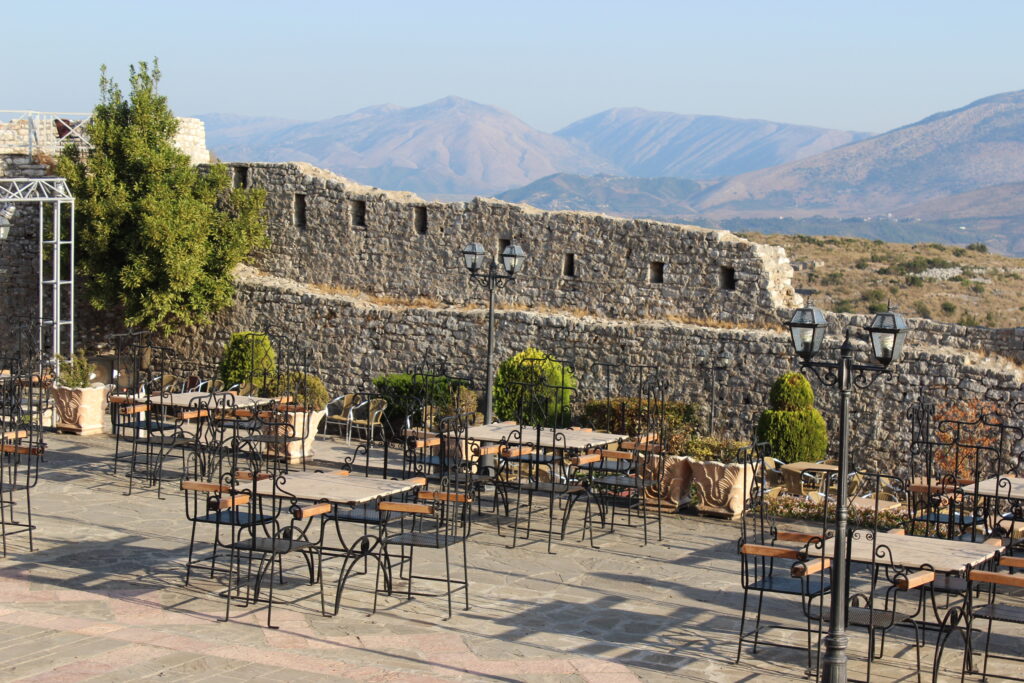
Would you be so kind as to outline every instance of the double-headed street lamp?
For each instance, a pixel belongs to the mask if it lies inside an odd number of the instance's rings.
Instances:
[[[491,424],[493,420],[493,364],[494,342],[494,311],[495,291],[514,279],[522,269],[526,254],[519,245],[512,243],[505,247],[500,256],[500,267],[497,260],[488,256],[480,243],[471,243],[462,250],[463,261],[470,274],[471,280],[486,288],[489,296],[488,319],[488,333],[486,367],[485,424]]]
[[[846,629],[848,589],[847,544],[849,453],[848,449],[850,397],[854,386],[866,389],[900,357],[908,328],[902,316],[893,310],[877,314],[866,329],[869,334],[875,364],[857,364],[853,362],[853,348],[848,327],[838,362],[814,361],[814,357],[820,350],[828,326],[819,308],[810,305],[796,311],[788,324],[794,349],[801,360],[802,367],[810,369],[824,385],[840,387],[839,461],[832,579],[831,615],[828,633],[825,638],[824,681],[833,683],[847,680]]]

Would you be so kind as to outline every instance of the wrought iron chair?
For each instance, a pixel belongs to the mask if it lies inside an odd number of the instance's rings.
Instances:
[[[973,634],[973,622],[980,620],[985,621],[984,655],[981,674],[984,682],[988,677],[988,663],[990,658],[1011,659],[1015,661],[1023,661],[1019,658],[993,654],[991,644],[994,622],[1017,624],[1024,624],[1024,607],[1019,600],[1020,591],[1024,588],[1024,575],[1017,575],[999,571],[973,570],[968,575],[975,588],[985,589],[980,595],[987,596],[987,600],[979,600],[980,604],[971,608],[970,619],[966,629]],[[999,566],[1008,568],[1010,572],[1024,568],[1024,557],[1001,557],[998,562]],[[966,672],[969,658],[965,656],[961,679]],[[1010,599],[1007,589],[1011,589],[1016,593],[1015,600]],[[937,663],[940,655],[939,648],[945,644],[943,640],[937,649],[936,658]]]
[[[233,587],[229,573],[225,620],[229,619],[232,598],[241,598],[244,604],[260,601],[260,595],[265,579],[268,588],[267,605],[267,628],[276,629],[272,622],[272,609],[274,605],[274,565],[278,564],[280,580],[283,584],[283,559],[294,553],[302,555],[309,573],[310,586],[319,581],[318,568],[322,566],[321,555],[325,524],[323,516],[331,511],[330,503],[301,504],[284,490],[287,474],[281,474],[276,477],[253,476],[248,482],[249,490],[235,493],[232,498],[233,507],[268,505],[272,521],[267,524],[240,528],[241,533],[230,547],[232,555],[231,565],[238,577]],[[244,591],[241,565],[246,560]],[[271,495],[259,492],[261,487],[271,489]],[[255,573],[252,566],[257,560],[258,564]],[[267,531],[266,536],[259,533],[260,529]]]
[[[35,528],[32,518],[32,490],[39,480],[39,466],[45,451],[42,428],[33,417],[36,404],[31,398],[36,388],[30,377],[16,375],[0,377],[0,534],[3,556],[7,556],[9,535],[27,533],[29,550],[34,550],[33,532]]]
[[[378,511],[384,515],[381,525],[384,561],[378,564],[378,574],[374,610],[380,593],[392,594],[395,585],[394,568],[408,565],[408,572],[403,577],[407,583],[405,594],[409,600],[414,595],[438,595],[414,591],[414,581],[445,582],[448,618],[452,616],[452,597],[456,592],[464,592],[465,610],[470,609],[468,555],[466,540],[470,530],[472,497],[468,492],[472,462],[458,455],[469,449],[466,434],[466,415],[442,419],[440,430],[447,442],[448,452],[455,454],[445,465],[445,471],[436,488],[416,493],[416,502],[399,502],[383,501],[378,504]],[[443,551],[445,570],[444,577],[415,574],[414,558],[416,549]],[[462,579],[452,577],[452,553],[461,549],[463,571]]]
[[[823,598],[830,593],[830,562],[820,551],[827,533],[828,508],[826,504],[821,531],[814,533],[780,530],[772,514],[766,492],[776,490],[769,487],[764,458],[769,454],[768,444],[759,443],[744,449],[739,461],[743,463],[744,491],[748,492],[741,521],[741,531],[737,546],[741,565],[741,582],[744,593],[741,614],[736,662],[741,662],[744,644],[752,642],[752,652],[756,654],[762,632],[768,629],[794,630],[806,634],[807,668],[812,669],[813,636],[816,632],[820,638],[821,628],[813,628],[811,615],[821,611]],[[799,598],[800,618],[806,623],[802,628],[775,623],[767,625],[761,624],[765,594]],[[757,597],[753,629],[747,632],[746,625],[749,600],[752,591]],[[772,643],[779,647],[800,648],[786,643]]]

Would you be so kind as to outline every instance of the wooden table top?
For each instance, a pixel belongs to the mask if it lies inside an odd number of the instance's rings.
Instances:
[[[991,545],[926,537],[880,533],[876,543],[872,542],[869,531],[861,530],[854,537],[850,550],[850,560],[854,562],[888,564],[891,556],[894,565],[912,569],[928,568],[941,573],[961,573],[967,568],[973,568],[994,557],[999,549]],[[833,557],[833,539],[827,539],[823,551],[815,548],[808,548],[808,555],[812,557]],[[883,545],[888,550],[883,557],[876,557],[876,550]]]
[[[467,438],[471,440],[494,443],[504,442],[508,444],[563,448],[577,450],[605,446],[615,442],[629,440],[630,436],[603,432],[563,429],[541,428],[538,435],[538,427],[524,426],[521,433],[515,434],[521,427],[516,424],[497,423],[489,425],[470,426],[467,431]]]
[[[976,487],[972,485],[962,487],[966,494],[976,494],[982,496],[997,497],[1015,500],[1024,500],[1024,479],[1015,477],[1004,476],[1002,477],[995,477],[979,482]]]
[[[340,476],[335,472],[295,472],[283,476],[278,482],[278,493],[309,501],[320,501],[345,505],[355,505],[385,498],[412,490],[422,485],[422,479],[391,480],[353,476]],[[269,482],[261,482],[256,491],[261,495],[275,495]]]

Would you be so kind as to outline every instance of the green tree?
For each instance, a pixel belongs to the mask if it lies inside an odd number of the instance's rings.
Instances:
[[[535,348],[527,348],[502,362],[497,371],[494,384],[494,412],[500,420],[522,420],[525,424],[559,427],[568,426],[571,400],[577,384],[577,379],[569,366],[556,360],[546,353]]]
[[[208,323],[211,314],[232,304],[234,293],[231,270],[265,242],[265,227],[261,215],[266,193],[260,189],[231,188],[229,169],[218,163],[202,173],[172,144],[178,124],[164,97],[157,92],[160,74],[155,58],[151,69],[145,61],[130,69],[130,92],[127,97],[101,67],[100,99],[86,128],[91,147],[87,153],[69,145],[58,160],[58,172],[66,178],[76,198],[78,267],[85,279],[90,303],[97,310],[118,310],[126,325],[168,333],[183,326]]]

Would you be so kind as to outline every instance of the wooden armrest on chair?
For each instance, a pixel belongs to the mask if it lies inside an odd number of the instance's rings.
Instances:
[[[980,570],[971,570],[969,574],[969,579],[974,582],[985,582],[1012,587],[1024,588],[1024,575],[1012,575],[999,572]]]
[[[43,449],[39,447],[34,447],[11,444],[3,444],[0,448],[0,452],[13,454],[30,455],[38,456],[43,454]]]
[[[333,505],[329,503],[322,503],[314,505],[294,508],[292,513],[295,519],[307,519],[316,516],[328,513],[332,510]]]
[[[795,563],[791,570],[791,575],[795,578],[800,578],[818,573],[831,567],[831,560],[828,558],[815,558],[802,562]]]
[[[1013,568],[1024,568],[1024,557],[1001,557],[999,561],[1000,566],[1005,566]]]
[[[495,455],[499,454],[501,450],[501,445],[478,445],[473,447],[473,453],[479,456],[488,455]]]
[[[740,549],[740,554],[784,558],[798,560],[800,559],[800,552],[796,549],[755,544],[743,544]]]
[[[627,451],[620,451],[603,449],[597,451],[601,458],[615,460],[633,460],[633,454]]]
[[[131,405],[127,405],[119,410],[120,414],[125,415],[129,415],[147,412],[149,407],[145,404],[138,403]]]
[[[935,580],[936,576],[935,572],[930,570],[921,570],[898,578],[896,586],[902,590],[908,590],[922,586],[931,583]]]
[[[241,470],[234,473],[235,478],[241,481],[252,481],[254,477],[252,471]],[[258,481],[263,481],[272,478],[271,474],[267,472],[257,472],[255,478]]]
[[[575,456],[571,459],[571,463],[576,466],[591,464],[602,460],[602,456],[596,453],[584,454],[586,455]]]
[[[378,504],[378,510],[384,512],[397,512],[413,514],[420,514],[429,515],[433,514],[433,508],[431,505],[411,503],[407,503],[383,501]]]
[[[523,446],[517,446],[519,447],[507,448],[500,452],[502,458],[513,459],[534,453],[534,448]]]
[[[205,410],[194,410],[192,411],[186,411],[179,414],[179,418],[186,420],[196,419],[209,416],[209,411]]]
[[[250,495],[244,494],[235,495],[212,502],[210,506],[213,509],[220,511],[247,504],[251,499]]]

